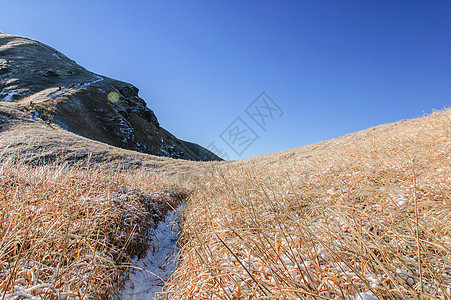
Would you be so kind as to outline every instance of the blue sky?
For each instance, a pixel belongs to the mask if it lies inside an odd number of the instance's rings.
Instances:
[[[451,105],[451,1],[351,1],[321,0],[301,1],[238,0],[170,1],[1,1],[0,31],[29,37],[51,45],[93,72],[132,83],[140,89],[140,95],[155,112],[161,125],[180,138],[208,146],[212,142],[230,159],[244,158],[310,144],[385,123],[418,116]],[[265,112],[261,99],[253,102],[263,91],[270,99],[267,104],[277,104],[281,111],[273,110],[273,119],[266,109],[265,126],[261,127],[244,111],[252,103]],[[248,144],[244,138],[239,146],[228,133],[238,125],[254,134]]]

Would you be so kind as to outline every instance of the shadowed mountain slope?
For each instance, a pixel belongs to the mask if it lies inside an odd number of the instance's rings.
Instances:
[[[192,160],[222,160],[214,154],[200,146],[179,139],[161,127],[153,111],[146,106],[146,102],[138,96],[138,89],[131,84],[95,74],[83,68],[60,52],[42,43],[23,37],[0,33],[0,102],[12,102],[18,104],[17,108],[28,109],[33,118],[38,118],[81,136],[122,148],[155,155]],[[14,109],[13,105],[8,109]]]

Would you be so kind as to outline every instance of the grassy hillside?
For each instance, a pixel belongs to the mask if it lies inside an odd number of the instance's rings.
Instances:
[[[448,299],[451,295],[451,110],[447,109],[425,117],[384,125],[316,144],[236,162],[191,162],[157,157],[124,150],[86,139],[23,115],[9,115],[5,109],[0,115],[0,299],[22,299],[34,297],[57,299],[100,299],[114,296],[127,278],[127,264],[133,256],[141,256],[152,247],[150,229],[180,202],[186,202],[179,266],[162,296],[175,299],[296,299],[346,298],[354,299]],[[1,123],[6,117],[16,122]]]
[[[183,243],[180,266],[167,290],[176,299],[299,299],[310,299],[355,297],[388,299],[449,298],[451,282],[451,110],[446,110],[423,118],[388,124],[325,142],[229,164],[208,177],[191,195],[185,215]]]

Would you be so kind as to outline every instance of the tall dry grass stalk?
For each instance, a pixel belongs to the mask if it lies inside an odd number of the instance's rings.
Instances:
[[[337,139],[297,149],[230,164],[210,175],[191,195],[185,214],[180,262],[171,284],[166,287],[166,296],[176,299],[373,299],[450,299],[451,292],[451,110],[447,109],[422,118],[381,126]]]
[[[127,278],[127,265],[131,257],[143,255],[152,246],[149,239],[149,230],[164,216],[171,206],[175,206],[187,196],[187,189],[175,187],[171,182],[158,177],[139,173],[125,173],[95,169],[88,170],[64,165],[36,166],[32,167],[4,156],[0,164],[0,299],[112,299]]]

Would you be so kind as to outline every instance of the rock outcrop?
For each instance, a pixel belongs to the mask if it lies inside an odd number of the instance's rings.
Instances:
[[[34,40],[18,36],[0,33],[0,102],[14,102],[23,107],[28,107],[35,117],[87,138],[103,142],[115,146],[144,153],[190,160],[221,160],[218,156],[198,145],[180,140],[161,127],[154,113],[138,95],[138,88],[130,84],[92,73],[58,51],[49,46]]]

